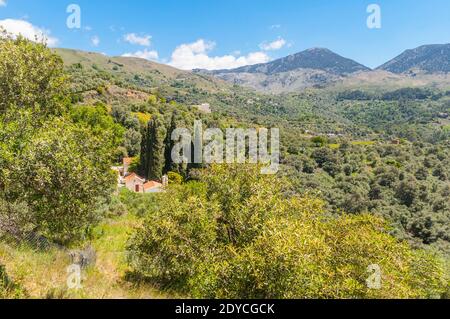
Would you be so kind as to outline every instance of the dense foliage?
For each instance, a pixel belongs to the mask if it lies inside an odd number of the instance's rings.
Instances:
[[[420,143],[386,144],[352,144],[345,141],[335,149],[329,145],[320,146],[306,145],[303,152],[297,155],[287,155],[284,162],[285,166],[284,173],[288,175],[301,192],[316,190],[326,199],[331,210],[337,213],[344,211],[355,214],[370,213],[383,217],[392,223],[394,227],[393,233],[400,238],[407,239],[416,246],[431,245],[450,254],[450,201],[449,164],[450,152],[448,147]]]
[[[216,166],[202,173],[202,182],[174,188],[162,196],[157,210],[149,210],[143,226],[138,228],[130,243],[130,262],[136,272],[147,279],[201,298],[414,298],[439,297],[446,291],[447,279],[441,261],[431,254],[411,250],[406,243],[399,242],[390,236],[386,224],[380,219],[366,214],[358,216],[345,215],[335,216],[326,213],[322,201],[310,197],[292,195],[290,187],[275,177],[258,175],[256,167]],[[375,263],[382,269],[382,289],[369,289],[366,282],[370,274],[366,270]]]
[[[99,205],[110,196],[116,179],[110,171],[113,149],[120,139],[120,132],[114,131],[114,125],[99,114],[86,110],[70,111],[70,107],[66,98],[68,85],[65,78],[61,59],[42,44],[33,43],[20,37],[13,39],[7,37],[0,40],[0,77],[1,87],[0,134],[0,235],[12,236],[19,240],[29,232],[38,233],[56,241],[64,243],[83,237],[99,218]]]
[[[146,61],[142,69],[116,58],[88,65],[88,59],[66,65],[67,77],[61,58],[42,44],[0,36],[0,237],[21,241],[31,233],[62,244],[90,238],[92,227],[108,213],[108,217],[126,214],[136,216],[139,222],[129,242],[129,261],[135,275],[188,296],[214,298],[435,298],[448,296],[448,270],[437,251],[448,258],[450,251],[450,156],[450,104],[447,93],[427,88],[405,88],[393,91],[371,92],[361,90],[340,92],[310,90],[296,94],[264,95],[235,86],[227,86],[204,76],[185,73],[165,74]],[[177,165],[171,161],[172,133],[176,127],[192,129],[194,120],[201,119],[205,127],[225,129],[231,127],[279,127],[281,132],[282,164],[281,176],[263,176],[252,166],[225,166]],[[151,179],[159,179],[168,172],[170,187],[163,194],[136,194],[124,190],[111,199],[117,178],[109,168],[126,156],[134,157],[130,170]],[[0,266],[0,297],[22,297],[22,291]],[[381,289],[370,289],[367,283],[374,265],[381,270]],[[212,113],[199,111],[197,105],[211,103]]]
[[[67,93],[68,83],[63,71],[63,63],[61,58],[56,55],[50,53],[44,44],[36,44],[21,37],[13,41],[8,40],[8,35],[2,33],[0,28],[0,73],[0,114],[6,112],[12,108],[16,108],[20,110],[32,110],[35,115],[43,116],[62,113],[67,105],[67,99],[64,93]]]

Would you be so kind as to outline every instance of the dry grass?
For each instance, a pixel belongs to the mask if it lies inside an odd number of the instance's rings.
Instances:
[[[67,252],[55,249],[45,252],[37,251],[25,246],[19,247],[4,243],[0,243],[0,262],[5,265],[8,274],[14,282],[22,286],[31,298],[60,298],[83,299],[121,299],[125,298],[142,299],[160,299],[168,297],[148,284],[142,283],[138,284],[129,282],[124,279],[127,270],[125,247],[129,234],[133,227],[139,223],[138,219],[128,215],[106,221],[95,229],[95,238],[91,243],[97,253],[96,265],[82,271],[82,288],[77,290],[68,289],[67,284],[68,273],[67,269],[70,264],[70,259]]]

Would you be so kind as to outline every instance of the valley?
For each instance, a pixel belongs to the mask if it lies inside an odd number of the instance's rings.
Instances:
[[[448,118],[450,111],[449,76],[442,61],[450,58],[446,49],[412,51],[421,57],[400,56],[376,71],[324,49],[311,49],[283,59],[233,70],[190,72],[138,58],[115,57],[67,49],[50,49],[19,38],[0,41],[0,81],[16,81],[14,86],[1,86],[0,123],[0,190],[0,295],[9,298],[175,298],[180,296],[194,298],[449,298],[450,218],[450,132]],[[171,155],[173,130],[182,127],[193,133],[194,122],[201,120],[208,129],[280,128],[281,166],[278,175],[258,175],[258,165],[175,163]],[[117,175],[109,169],[122,163],[123,158],[130,158],[130,171],[148,180],[160,180],[167,174],[170,186],[159,194],[141,194],[117,188]],[[67,289],[66,280],[70,259],[65,250],[80,250],[94,248],[97,261],[84,269],[83,290]],[[367,265],[379,264],[385,274],[383,289],[376,290],[366,287]],[[44,251],[23,239],[32,234],[64,249]],[[29,57],[40,59],[36,66]]]

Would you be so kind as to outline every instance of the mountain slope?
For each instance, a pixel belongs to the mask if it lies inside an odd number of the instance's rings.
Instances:
[[[312,49],[264,64],[253,65],[230,70],[209,71],[203,70],[194,70],[194,72],[179,70],[170,66],[138,58],[120,57],[110,57],[96,53],[65,49],[54,49],[62,58],[73,79],[74,92],[88,92],[88,96],[96,96],[98,87],[107,88],[105,102],[121,101],[133,99],[139,101],[146,100],[149,93],[158,92],[165,96],[190,104],[205,103],[206,97],[212,94],[232,92],[231,83],[264,92],[273,93],[298,92],[310,88],[339,88],[343,89],[362,88],[384,88],[419,87],[428,86],[450,88],[450,73],[441,73],[449,69],[450,58],[441,55],[449,49],[450,45],[443,46],[427,46],[405,52],[404,55],[417,56],[408,52],[424,52],[420,65],[428,71],[417,72],[417,64],[411,59],[405,59],[400,56],[374,71],[358,63],[340,56],[327,49]],[[411,61],[411,66],[402,66],[403,61]],[[441,72],[431,73],[439,65]],[[401,73],[405,70],[414,70],[414,73]],[[193,101],[192,96],[198,96],[197,100]]]
[[[398,74],[404,73],[421,71],[427,73],[446,73],[450,72],[450,44],[437,44],[433,45],[426,45],[406,51],[392,60],[377,68],[378,69],[387,71]]]
[[[55,49],[56,53],[61,56],[67,69],[72,78],[72,82],[74,87],[74,91],[92,91],[99,87],[116,87],[116,91],[122,90],[127,95],[132,95],[157,91],[161,93],[165,96],[186,95],[194,91],[200,94],[214,93],[228,91],[230,86],[229,84],[221,80],[207,75],[195,74],[191,72],[179,70],[170,66],[138,58],[124,57],[110,57],[102,54],[68,49]]]
[[[342,75],[349,74],[360,71],[368,71],[370,69],[354,61],[343,57],[327,49],[319,48],[314,48],[264,64],[260,64],[238,68],[233,70],[225,70],[214,72],[217,73],[262,73],[268,75],[304,69],[320,70],[338,75]]]
[[[202,70],[195,70],[196,73],[213,75],[219,78],[232,83],[255,89],[259,91],[275,93],[290,92],[301,90],[312,87],[326,87],[340,81],[349,75],[361,72],[371,71],[370,69],[352,60],[343,57],[327,49],[319,48],[314,48],[263,64],[251,65],[229,70],[208,71]]]

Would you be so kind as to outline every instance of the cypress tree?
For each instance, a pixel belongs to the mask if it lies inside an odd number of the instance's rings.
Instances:
[[[149,123],[147,129],[145,141],[143,142],[145,149],[144,158],[141,162],[144,164],[143,167],[145,171],[145,177],[150,180],[159,180],[162,178],[165,160],[164,157],[165,151],[164,153],[165,147],[164,142],[165,142],[167,130],[166,129],[163,121],[160,116],[155,116]]]
[[[172,134],[178,127],[179,122],[178,119],[178,115],[175,111],[172,116],[171,121],[169,128],[167,132],[165,143],[165,163],[164,172],[166,173],[172,171],[170,172],[182,173],[182,169],[181,165],[173,162],[172,159],[172,151],[174,147],[175,143],[172,139]]]
[[[141,146],[140,157],[140,161],[139,174],[142,176],[147,177],[148,167],[148,143],[149,131],[149,127],[150,121],[142,131]]]

